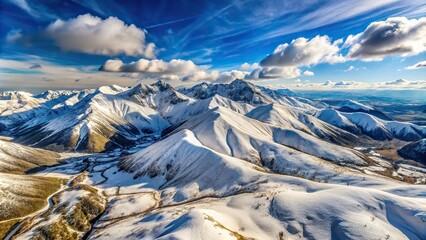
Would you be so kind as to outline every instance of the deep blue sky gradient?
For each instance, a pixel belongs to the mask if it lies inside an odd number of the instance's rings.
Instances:
[[[346,9],[328,7],[343,1],[348,6],[354,5],[352,9],[369,4],[365,1],[358,6],[359,1],[348,0],[344,1],[330,0],[308,1],[299,0],[289,1],[256,1],[252,0],[238,1],[220,0],[216,1],[204,0],[191,1],[187,0],[173,0],[115,1],[111,0],[95,1],[76,0],[72,1],[48,0],[26,0],[32,12],[25,11],[11,0],[0,1],[0,57],[19,60],[28,55],[34,55],[48,61],[63,65],[98,66],[112,57],[62,51],[51,42],[41,41],[28,45],[8,43],[5,36],[13,30],[20,29],[22,33],[35,35],[56,19],[66,20],[87,13],[104,18],[114,15],[128,24],[135,24],[138,28],[146,29],[148,41],[154,42],[160,51],[156,57],[167,61],[176,58],[191,60],[200,65],[209,65],[211,69],[226,70],[235,69],[244,62],[252,63],[260,61],[278,45],[300,37],[310,38],[319,35],[328,35],[334,40],[361,32],[373,21],[385,20],[393,16],[405,16],[409,18],[417,18],[425,16],[426,3],[420,0],[400,1],[392,1],[377,8],[359,12],[351,16]],[[425,78],[425,70],[410,71],[402,70],[407,66],[426,59],[426,53],[407,58],[392,57],[380,62],[364,62],[358,61],[335,64],[320,64],[311,68],[315,73],[315,81],[333,80],[382,81],[400,78],[419,79]],[[140,57],[114,56],[126,62],[135,60]],[[349,73],[342,71],[352,65],[360,70]],[[343,18],[327,19],[327,15],[337,14]],[[319,13],[309,20],[304,19],[314,13]],[[320,15],[320,9],[325,11]]]

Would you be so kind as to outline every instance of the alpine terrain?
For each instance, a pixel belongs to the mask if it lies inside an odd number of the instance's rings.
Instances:
[[[176,89],[163,80],[152,84],[139,84],[133,87],[106,86],[95,89],[64,91],[52,90],[36,95],[19,91],[1,92],[0,106],[0,237],[6,239],[393,239],[426,239],[426,127],[399,120],[368,103],[346,100],[330,102],[305,98],[287,89],[276,90],[259,86],[244,80],[235,80],[230,83],[203,83],[190,87]]]

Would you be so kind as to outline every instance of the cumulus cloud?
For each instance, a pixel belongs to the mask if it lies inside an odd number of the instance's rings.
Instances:
[[[334,85],[335,87],[344,86],[353,86],[360,85],[364,84],[359,82],[353,81],[338,81],[340,82],[336,82]]]
[[[237,79],[245,79],[250,73],[245,71],[233,70],[232,71],[224,72],[220,73],[220,74],[217,80],[216,81],[220,82],[225,83],[233,81]]]
[[[385,85],[406,85],[410,83],[411,82],[405,79],[397,79],[397,80],[385,82]]]
[[[72,19],[64,20],[59,19],[49,25],[45,31],[46,37],[53,39],[60,48],[66,51],[71,51],[112,56],[122,54],[133,56],[144,56],[148,58],[155,58],[155,44],[146,42],[146,32],[132,24],[127,26],[122,20],[115,17],[111,17],[104,19],[88,14],[84,14]]]
[[[222,72],[216,71],[207,71],[205,66],[199,66],[189,60],[174,59],[168,62],[162,60],[154,59],[155,60],[140,59],[136,61],[128,63],[124,63],[118,59],[109,59],[99,69],[100,71],[111,72],[120,72],[125,73],[121,76],[127,77],[149,79],[155,79],[153,78],[172,81],[195,82],[199,81],[222,82],[229,82],[238,79],[245,79],[249,72],[236,70]]]
[[[206,71],[201,70],[189,74],[182,78],[182,81],[188,81],[192,82],[201,81],[212,81],[216,80],[219,76],[219,72],[217,71],[208,72]]]
[[[238,69],[243,70],[253,70],[257,68],[259,68],[259,64],[257,63],[250,64],[246,62],[246,63],[241,64],[240,68]]]
[[[168,74],[183,74],[197,71],[199,68],[196,64],[189,60],[174,59],[169,62],[164,62],[166,61],[156,59],[152,60],[143,59],[139,59],[138,61],[131,62],[126,64],[119,60],[107,60],[99,69],[100,71],[115,72],[140,72],[145,73]]]
[[[360,59],[366,61],[381,61],[384,57],[393,55],[406,56],[416,55],[425,51],[426,51],[426,19],[425,17],[417,19],[408,19],[404,17],[397,17],[393,18],[389,18],[385,21],[372,22],[366,29],[365,31],[356,35],[349,35],[345,42],[344,46],[349,48],[349,52],[346,58],[353,59]]]
[[[286,78],[290,79],[291,78],[295,78],[301,75],[300,69],[299,69],[295,67],[265,67],[261,68],[258,68],[252,71],[246,78],[249,79],[253,80],[260,79],[271,79]]]
[[[330,80],[328,80],[321,85],[326,86],[333,86],[334,84],[335,83]]]
[[[282,66],[293,67],[313,65],[326,62],[330,63],[343,62],[345,58],[339,53],[340,49],[339,45],[343,42],[341,39],[332,42],[328,36],[319,36],[319,35],[309,40],[303,37],[295,39],[289,44],[287,43],[279,45],[272,54],[266,56],[260,63],[261,66],[269,67],[272,66],[276,66],[284,67]]]
[[[308,76],[314,76],[314,72],[307,70],[303,72],[303,75]]]
[[[421,61],[423,62],[419,62],[411,66],[406,67],[407,70],[414,70],[424,68],[426,68],[426,61]]]
[[[249,72],[239,71],[240,70],[225,71],[227,72],[212,71],[208,72],[208,71],[201,70],[189,74],[183,77],[181,81],[189,81],[193,82],[200,81],[208,81],[218,83],[227,83],[233,81],[237,79],[245,79],[247,75],[248,77]]]

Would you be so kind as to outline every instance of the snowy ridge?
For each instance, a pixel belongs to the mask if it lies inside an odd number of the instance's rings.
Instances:
[[[391,117],[384,113],[374,108],[358,102],[351,100],[346,100],[342,102],[340,102],[336,105],[340,107],[337,109],[342,112],[364,112],[374,116],[381,119],[389,121],[394,119],[391,118]]]
[[[219,152],[256,163],[260,160],[260,156],[259,151],[264,144],[279,143],[296,149],[302,152],[307,152],[317,157],[335,161],[339,159],[357,164],[363,164],[364,160],[350,150],[343,147],[335,147],[329,143],[298,130],[290,129],[278,128],[244,116],[222,107],[218,107],[201,115],[195,119],[191,119],[178,127],[174,132],[189,128],[203,144]],[[295,145],[291,143],[297,139],[301,141]],[[320,151],[311,151],[313,145]],[[287,140],[291,134],[292,141]],[[327,152],[332,155],[323,154]],[[348,157],[342,158],[345,154]]]
[[[23,172],[29,169],[43,165],[52,165],[58,162],[61,156],[57,153],[46,150],[38,149],[25,146],[7,141],[3,140],[0,140],[0,172],[12,173],[17,172]]]
[[[407,158],[417,161],[426,165],[426,139],[422,139],[422,140],[417,141],[406,145],[400,149],[398,150],[399,154]]]
[[[121,163],[122,168],[132,172],[139,181],[145,181],[144,176],[152,177],[152,181],[161,181],[161,193],[164,209],[160,208],[153,213],[120,221],[107,228],[100,228],[92,236],[97,239],[120,238],[134,238],[136,233],[143,234],[137,236],[144,238],[164,238],[193,239],[201,237],[211,239],[217,238],[234,239],[234,236],[259,239],[275,239],[280,236],[293,238],[298,237],[307,238],[311,237],[330,238],[385,238],[389,236],[400,238],[421,239],[426,234],[422,215],[426,209],[426,201],[415,194],[411,197],[403,196],[411,189],[421,195],[421,188],[414,188],[404,185],[382,182],[377,186],[368,176],[364,187],[330,184],[323,184],[287,176],[270,174],[253,165],[232,157],[221,154],[203,145],[191,131],[183,130],[149,147],[123,159]],[[366,232],[365,226],[372,230]],[[364,178],[360,175],[358,179]]]
[[[205,99],[211,97],[215,95],[219,95],[237,102],[242,102],[254,105],[267,104],[271,103],[276,102],[283,104],[288,104],[292,106],[301,107],[308,109],[316,109],[308,104],[303,103],[299,101],[295,98],[291,96],[286,95],[276,90],[272,90],[264,87],[256,86],[249,82],[242,80],[235,80],[229,84],[211,84],[203,83],[196,85],[191,88],[181,89],[180,92],[191,97],[198,99]]]
[[[182,190],[173,194],[172,201],[177,202],[185,201],[193,197],[199,197],[205,195],[213,194],[221,196],[228,194],[235,193],[242,186],[250,182],[258,180],[252,178],[255,166],[249,163],[217,152],[202,145],[191,131],[187,130],[183,130],[160,142],[152,145],[141,151],[125,158],[121,163],[121,168],[134,172],[135,176],[148,176],[152,178],[157,178],[162,184],[162,188],[166,188],[170,186]],[[217,176],[224,176],[218,179]]]
[[[229,84],[210,84],[204,83],[178,91],[164,81],[151,84],[139,84],[132,88],[126,88],[114,85],[101,87],[95,90],[69,91],[49,91],[35,96],[22,92],[3,92],[3,96],[10,100],[0,100],[0,131],[5,135],[16,137],[15,141],[30,145],[61,150],[77,150],[101,151],[132,142],[149,133],[158,135],[167,127],[181,124],[204,112],[219,106],[278,127],[303,131],[332,143],[347,146],[355,146],[364,142],[371,138],[378,140],[390,140],[395,138],[407,141],[419,140],[426,136],[426,128],[407,123],[383,120],[367,112],[375,109],[354,101],[347,101],[341,106],[350,107],[352,112],[344,112],[328,108],[322,103],[283,94],[279,91],[257,86],[242,80],[236,80]],[[92,133],[102,141],[94,143],[90,140]]]
[[[168,124],[154,109],[141,106],[135,103],[118,98],[113,95],[105,94],[98,91],[86,97],[76,104],[66,113],[34,127],[27,128],[21,132],[21,136],[17,138],[17,141],[41,147],[53,147],[52,144],[61,146],[66,149],[72,149],[92,151],[103,151],[111,144],[116,147],[132,140],[136,140],[138,136],[146,134],[160,133],[162,129],[167,128]]]
[[[361,132],[369,136],[374,139],[381,140],[388,140],[395,138],[408,141],[418,140],[426,137],[426,128],[409,123],[383,120],[367,113],[358,112],[350,113],[342,112],[332,109],[325,109],[317,112],[316,116],[320,119],[331,124],[354,133],[359,133]]]
[[[342,145],[351,143],[355,143],[358,141],[358,137],[348,132],[342,130],[316,118],[306,113],[306,111],[302,109],[284,105],[276,104],[269,104],[271,105],[260,106],[248,113],[247,116],[272,125],[283,128],[295,129],[303,131],[316,136],[327,141]]]
[[[347,100],[345,101],[344,101],[340,104],[339,105],[341,108],[346,107],[344,108],[348,108],[354,111],[366,111],[366,112],[374,110],[375,109],[371,107],[353,100]]]

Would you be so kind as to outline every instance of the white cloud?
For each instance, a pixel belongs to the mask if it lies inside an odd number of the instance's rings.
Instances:
[[[314,76],[314,72],[307,70],[303,72],[303,75],[308,76]]]
[[[262,68],[258,68],[252,71],[252,72],[245,78],[254,80],[259,79],[272,79],[285,78],[292,79],[290,78],[295,78],[301,75],[300,71],[301,70],[295,67],[264,67]]]
[[[131,62],[127,64],[124,63],[120,60],[108,60],[101,66],[99,70],[103,71],[114,72],[139,72],[146,73],[169,74],[185,74],[193,72],[200,70],[198,66],[189,60],[174,59],[169,62],[164,62],[166,61],[156,59],[152,60],[143,59],[139,59],[138,61]]]
[[[189,81],[193,82],[200,81],[208,81],[218,83],[227,83],[233,81],[237,79],[245,79],[247,75],[248,77],[249,72],[247,72],[236,70],[229,71],[225,72],[213,71],[209,72],[202,70],[201,70],[189,74],[183,77],[181,81]]]
[[[347,72],[355,70],[355,67],[351,65],[352,66],[349,66],[346,70],[342,70],[346,72]]]
[[[25,89],[53,89],[76,88],[94,88],[105,85],[116,84],[126,86],[135,84],[135,80],[133,79],[123,77],[118,74],[114,74],[89,70],[86,68],[78,66],[65,66],[46,61],[34,56],[27,55],[27,60],[13,60],[0,58],[0,66],[15,70],[13,73],[2,73],[2,81],[0,81],[0,87],[4,89],[24,90]]]
[[[215,71],[209,71],[205,70],[206,66],[199,66],[189,60],[174,59],[169,62],[166,62],[162,60],[154,59],[155,60],[140,59],[136,61],[125,64],[121,60],[115,59],[109,59],[99,69],[100,71],[111,72],[124,72],[123,76],[129,77],[150,78],[148,79],[157,78],[165,80],[176,81],[180,80],[186,82],[208,81],[215,82],[229,82],[238,79],[245,79],[249,72],[235,70],[223,72]]]
[[[246,62],[246,63],[241,64],[240,68],[238,69],[243,70],[253,70],[257,68],[259,68],[259,64],[257,63],[250,64]]]
[[[322,86],[333,86],[334,84],[335,83],[330,80],[328,80],[322,84],[324,85]]]
[[[207,72],[203,70],[201,70],[189,74],[182,78],[182,81],[188,81],[192,82],[203,81],[215,81],[219,76],[219,72],[217,71]]]
[[[426,80],[415,80],[415,81],[403,79],[399,79],[391,81],[383,82],[375,82],[371,83],[354,81],[341,81],[335,82],[328,80],[322,83],[313,83],[305,82],[307,83],[296,82],[296,84],[281,84],[281,87],[292,88],[315,90],[323,89],[325,90],[330,89],[328,90],[337,89],[375,89],[379,90],[386,89],[426,89]]]
[[[280,66],[295,67],[313,65],[326,62],[329,63],[344,62],[344,57],[339,53],[340,49],[339,46],[343,41],[340,39],[332,42],[328,36],[319,36],[319,35],[309,40],[302,37],[293,40],[290,44],[286,43],[278,46],[273,53],[265,57],[260,64],[263,66]]]
[[[354,81],[338,81],[340,82],[336,82],[334,85],[334,87],[345,86],[352,86],[361,85],[365,83],[362,83]]]
[[[225,83],[233,81],[237,79],[245,79],[250,73],[248,72],[236,70],[231,70],[233,71],[224,72],[220,73],[220,74],[217,80],[216,81],[220,82]]]
[[[349,48],[349,52],[346,58],[353,59],[360,59],[366,61],[379,61],[388,56],[412,56],[426,51],[426,19],[425,17],[417,19],[408,19],[404,17],[397,17],[393,18],[389,18],[385,21],[372,22],[366,29],[365,31],[356,35],[349,35],[345,42],[344,46]]]
[[[46,30],[46,36],[54,40],[57,45],[62,49],[66,51],[71,51],[112,56],[122,54],[133,56],[138,56],[142,55],[148,58],[155,58],[155,44],[146,42],[146,34],[144,30],[140,29],[133,24],[127,25],[121,20],[115,17],[110,17],[104,20],[98,17],[93,16],[89,14],[85,14],[65,21],[59,19],[49,25]]]
[[[410,70],[414,70],[424,68],[426,68],[426,61],[423,61],[419,62],[411,66],[406,67],[405,69]]]
[[[385,82],[384,84],[387,85],[406,85],[410,83],[411,82],[405,79],[397,79],[397,80]]]

